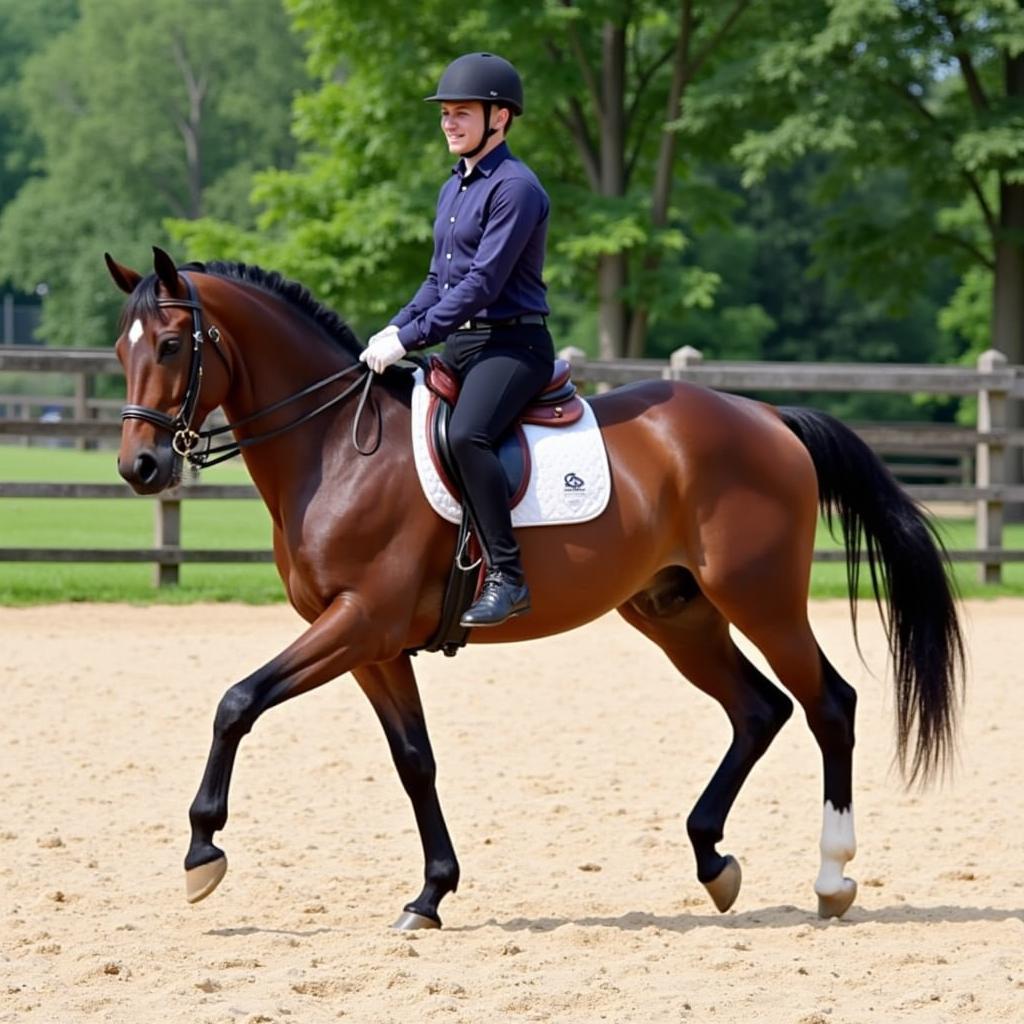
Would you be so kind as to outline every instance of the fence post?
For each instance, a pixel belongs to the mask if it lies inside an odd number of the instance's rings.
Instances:
[[[667,371],[663,372],[663,377],[670,379],[678,379],[680,372],[691,366],[701,365],[703,358],[702,352],[694,347],[687,345],[673,351],[670,355]]]
[[[92,392],[92,375],[87,373],[77,373],[74,377],[74,400],[73,419],[80,421],[88,419],[90,415],[89,402]],[[95,444],[85,437],[75,439],[75,446],[77,450],[89,450],[95,448]]]
[[[4,345],[13,345],[16,341],[14,330],[15,319],[14,298],[13,294],[9,293],[5,293],[3,297],[3,327],[2,340]]]
[[[556,353],[558,357],[567,361],[574,369],[584,365],[587,360],[587,355],[585,351],[575,346],[568,346],[561,349]]]
[[[578,375],[582,375],[587,361],[587,353],[579,347],[573,346],[567,346],[557,351],[557,357],[566,360],[570,365],[570,376],[575,378]]]
[[[12,414],[15,419],[21,419],[26,420],[30,418],[30,405],[26,402],[12,404]],[[21,447],[33,447],[33,437],[27,434],[18,441]]]
[[[978,395],[977,430],[982,435],[977,444],[976,467],[976,486],[980,488],[1000,487],[1006,483],[1006,455],[1005,432],[1007,424],[1007,392],[980,388]],[[988,495],[978,499],[976,515],[976,533],[977,545],[981,550],[1001,551],[1004,517],[1004,502],[1001,496]],[[989,349],[978,357],[978,373],[997,372],[1006,368],[1007,358],[1001,352]],[[979,569],[979,580],[984,583],[1000,583],[1002,579],[1001,562],[982,562]]]
[[[155,503],[155,546],[159,548],[181,548],[181,500],[177,497],[161,497]],[[157,563],[154,579],[156,586],[178,585],[180,578],[180,562],[169,564]]]

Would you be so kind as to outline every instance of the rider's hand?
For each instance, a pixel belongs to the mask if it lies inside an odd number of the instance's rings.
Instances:
[[[371,370],[379,374],[384,372],[386,368],[403,358],[408,353],[398,338],[398,328],[393,325],[389,325],[382,330],[373,335],[369,340],[366,347],[359,357],[360,361],[365,362]]]

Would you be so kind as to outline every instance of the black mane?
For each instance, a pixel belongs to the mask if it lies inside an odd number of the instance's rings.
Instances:
[[[268,271],[258,266],[238,262],[212,261],[207,263],[197,262],[185,264],[180,269],[185,271],[193,270],[250,284],[279,297],[303,313],[357,360],[363,347],[349,326],[338,313],[318,301],[304,285],[285,277],[277,271]]]
[[[305,286],[274,271],[268,271],[258,266],[238,262],[222,261],[201,262],[195,261],[181,265],[178,269],[186,272],[191,271],[234,280],[253,286],[278,297],[306,316],[327,336],[357,360],[364,347],[340,315],[317,300]],[[146,319],[154,317],[165,320],[165,310],[157,305],[159,279],[154,272],[140,281],[129,298],[121,317],[121,330],[136,318]],[[410,368],[396,365],[389,368],[379,379],[392,392],[408,402],[414,376]],[[419,358],[415,356],[410,360],[419,364]]]
[[[246,283],[279,297],[309,318],[329,337],[357,359],[363,347],[351,329],[339,314],[318,301],[304,285],[288,279],[278,272],[265,270],[258,266],[238,262],[216,261],[205,263],[196,261],[184,264],[177,269],[184,271],[194,271]],[[164,311],[157,305],[158,277],[154,272],[141,280],[128,300],[122,315],[122,328],[137,318],[147,319],[154,317],[165,319]]]

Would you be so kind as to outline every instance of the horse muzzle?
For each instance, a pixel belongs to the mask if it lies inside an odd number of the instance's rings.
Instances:
[[[137,494],[155,494],[178,482],[180,478],[180,461],[168,445],[157,447],[143,447],[127,454],[122,454],[118,460],[118,470],[123,479],[128,483]]]

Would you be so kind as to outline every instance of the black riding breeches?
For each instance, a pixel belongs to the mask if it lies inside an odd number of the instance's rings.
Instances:
[[[551,379],[554,357],[552,339],[544,325],[521,325],[476,331],[460,331],[448,338],[443,359],[461,379],[461,390],[449,424],[449,441],[488,568],[497,568],[516,577],[522,577],[519,549],[513,534],[504,472],[495,450],[498,442],[521,412]]]

